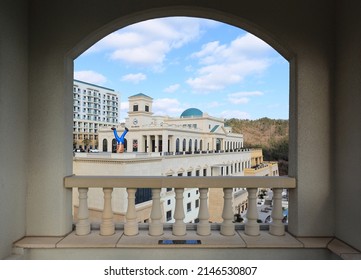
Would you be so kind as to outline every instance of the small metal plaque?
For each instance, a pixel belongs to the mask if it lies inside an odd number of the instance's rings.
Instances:
[[[163,245],[194,245],[201,244],[201,240],[159,240],[158,244]]]

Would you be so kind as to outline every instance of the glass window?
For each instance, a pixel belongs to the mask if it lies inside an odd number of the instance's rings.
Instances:
[[[187,203],[187,212],[190,212],[191,210],[191,203],[189,203],[191,202]]]
[[[170,210],[166,212],[166,220],[168,221],[172,220],[172,211]]]

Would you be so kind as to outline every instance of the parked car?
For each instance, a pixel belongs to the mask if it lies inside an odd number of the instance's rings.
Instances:
[[[90,149],[89,152],[92,153],[99,153],[99,150],[97,149]]]
[[[85,150],[81,148],[77,148],[72,151],[76,152],[85,152]]]

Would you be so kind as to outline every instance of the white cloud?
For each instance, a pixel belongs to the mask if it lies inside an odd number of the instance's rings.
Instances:
[[[94,71],[90,70],[86,71],[75,71],[74,74],[74,79],[75,79],[86,82],[95,84],[100,85],[104,84],[107,80],[107,78],[103,75]]]
[[[168,93],[172,93],[176,91],[180,88],[180,84],[174,84],[172,85],[171,85],[164,89],[164,92]]]
[[[131,82],[132,83],[137,84],[141,81],[146,80],[147,76],[145,74],[141,73],[138,73],[134,74],[129,74],[122,76],[121,81]]]
[[[166,115],[175,117],[176,116],[178,117],[184,110],[180,103],[178,99],[170,98],[162,98],[160,99],[155,99],[153,102],[153,110],[155,115]]]
[[[236,104],[244,104],[248,103],[250,99],[249,97],[256,96],[262,96],[263,94],[263,92],[257,91],[248,91],[246,92],[239,92],[228,94],[228,99],[231,103]]]
[[[248,33],[245,35],[237,38],[228,44],[221,45],[218,41],[210,42],[202,46],[201,50],[192,54],[190,58],[197,59],[201,66],[196,73],[196,76],[190,78],[186,81],[195,92],[209,92],[223,89],[227,86],[242,82],[246,76],[253,74],[259,74],[264,72],[270,65],[269,52],[272,48],[260,39]]]
[[[119,122],[125,122],[125,119],[128,115],[129,106],[129,102],[127,101],[123,102],[121,102],[120,105],[120,111]]]
[[[220,113],[220,117],[222,118],[229,119],[233,118],[244,119],[250,119],[250,115],[249,113],[237,110],[228,110]]]
[[[107,51],[109,59],[118,60],[132,65],[147,66],[157,69],[161,69],[167,55],[172,49],[179,48],[192,41],[198,38],[201,32],[201,27],[205,21],[201,19],[185,17],[171,17],[149,20],[131,25],[113,33],[104,38],[87,51],[88,55],[95,52]]]
[[[129,102],[127,101],[123,102],[121,102],[121,108],[119,108],[123,111],[125,111],[129,110]]]
[[[210,108],[215,108],[223,106],[224,104],[217,101],[212,101],[212,102],[205,104],[205,108],[212,109]]]

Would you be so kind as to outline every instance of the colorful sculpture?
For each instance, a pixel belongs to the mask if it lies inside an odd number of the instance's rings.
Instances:
[[[124,152],[124,148],[125,136],[129,130],[128,129],[126,126],[125,129],[121,136],[119,137],[117,133],[117,131],[115,127],[110,128],[113,130],[114,136],[117,142],[117,147],[116,152],[118,153],[122,153]]]

